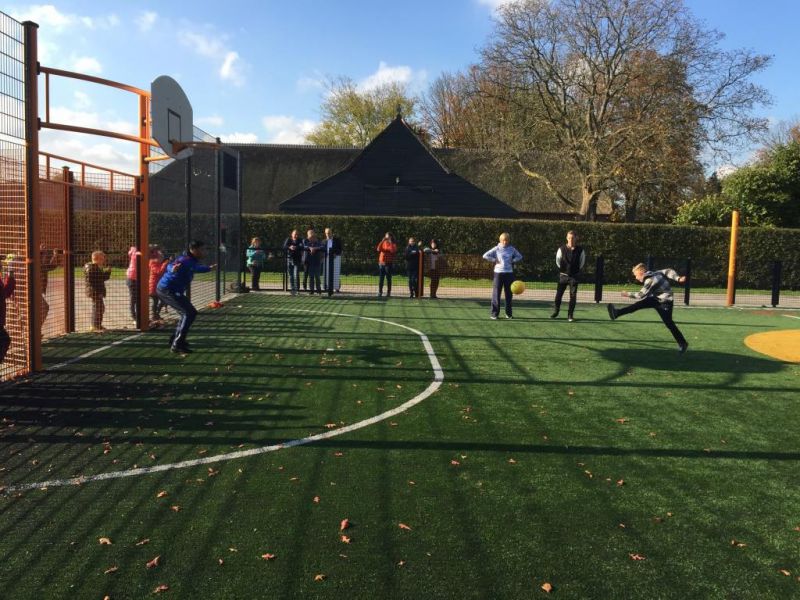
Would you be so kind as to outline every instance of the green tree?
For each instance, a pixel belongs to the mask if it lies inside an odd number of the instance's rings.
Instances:
[[[358,85],[350,78],[341,77],[328,83],[326,96],[321,106],[322,122],[305,138],[310,143],[322,146],[365,146],[380,133],[399,112],[407,120],[413,120],[415,114],[416,100],[408,91],[405,85],[395,82],[383,84],[368,90],[359,89]]]
[[[517,157],[519,166],[528,176],[544,180],[551,192],[565,199],[574,196],[574,191],[563,192],[526,158],[547,154],[569,166],[578,185],[581,215],[592,220],[600,194],[614,192],[624,171],[633,172],[642,161],[642,148],[652,152],[645,162],[650,163],[688,126],[692,130],[683,150],[695,158],[700,147],[726,155],[737,140],[749,141],[765,128],[765,120],[751,116],[752,109],[770,99],[765,89],[751,82],[751,76],[766,67],[770,59],[744,50],[720,50],[721,33],[707,30],[687,12],[681,0],[519,0],[500,7],[494,36],[482,52],[484,69],[520,113],[515,122],[543,134],[533,138],[520,129],[507,128],[508,139],[498,140],[498,145]],[[648,77],[651,71],[641,65],[654,64],[668,76]],[[538,121],[533,129],[526,117]]]

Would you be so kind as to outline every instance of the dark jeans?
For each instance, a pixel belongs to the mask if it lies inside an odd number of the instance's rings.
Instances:
[[[430,298],[437,298],[437,292],[439,287],[441,274],[438,270],[429,270],[428,274],[430,282]]]
[[[387,289],[387,296],[391,296],[392,278],[392,264],[379,264],[379,295],[382,295],[383,291],[384,284],[384,280],[386,281]]]
[[[264,266],[253,264],[255,265],[248,266],[251,274],[251,289],[255,290],[259,290],[260,277]]]
[[[308,267],[308,277],[310,281],[310,293],[313,294],[315,292],[322,294],[321,281],[321,263],[317,262],[315,263],[309,262]]]
[[[11,343],[11,339],[9,335],[4,327],[0,327],[0,363],[2,363],[10,347]],[[6,300],[0,300],[1,302]]]
[[[665,325],[670,331],[678,344],[682,346],[686,344],[686,340],[674,322],[672,317],[673,307],[673,301],[660,303],[656,297],[649,296],[623,308],[616,308],[616,313],[618,317],[638,311],[645,308],[655,308]]]
[[[138,309],[138,289],[137,280],[130,279],[126,279],[129,295],[130,305],[129,305],[131,317],[134,321],[137,319]]]
[[[288,266],[289,288],[293,293],[298,291],[300,286],[300,271],[302,266],[289,261]]]
[[[302,269],[303,267],[303,291],[307,290],[308,281],[309,277],[309,265],[306,263],[304,263]]]
[[[559,277],[555,299],[555,312],[559,311],[564,293],[567,287],[569,287],[569,297],[568,314],[570,317],[573,315],[577,299],[577,293],[578,283],[577,278],[561,273]]]
[[[416,297],[418,292],[419,276],[419,270],[408,270],[408,280],[409,290],[412,297]]]
[[[153,320],[161,320],[161,310],[164,305],[163,301],[159,298],[157,294],[154,294],[150,296],[152,300],[152,316]]]
[[[499,315],[500,309],[500,304],[501,288],[505,296],[505,312],[507,316],[512,316],[512,293],[510,287],[514,279],[514,274],[510,272],[508,273],[498,273],[494,272],[493,285],[491,314],[495,317]]]
[[[158,288],[157,295],[164,304],[173,308],[180,316],[176,329],[174,343],[185,342],[189,330],[197,315],[197,311],[185,295],[176,293]]]
[[[92,304],[91,316],[93,328],[97,329],[101,328],[104,315],[105,307],[104,298],[102,294],[98,293],[94,293],[89,296]]]

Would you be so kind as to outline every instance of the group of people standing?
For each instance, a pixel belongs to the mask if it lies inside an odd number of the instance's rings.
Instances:
[[[438,240],[431,239],[428,246],[421,247],[415,238],[411,236],[402,256],[406,263],[406,270],[408,278],[409,297],[414,298],[419,296],[419,286],[420,266],[422,265],[430,281],[430,298],[436,299],[442,272],[445,266],[445,257]],[[386,297],[390,297],[392,289],[392,277],[395,260],[398,253],[398,247],[392,232],[386,232],[383,239],[377,244],[379,274],[378,297],[383,297],[384,282],[386,286]]]
[[[631,269],[636,280],[643,284],[640,291],[631,293],[622,291],[622,297],[634,299],[634,303],[619,309],[613,304],[607,304],[608,315],[613,320],[648,307],[655,309],[665,325],[672,334],[678,345],[680,354],[688,350],[688,343],[672,318],[674,302],[670,281],[677,282],[682,284],[686,282],[686,277],[669,268],[655,271],[650,270],[641,262]],[[578,238],[577,233],[571,230],[566,233],[566,243],[558,248],[555,258],[559,273],[553,311],[549,318],[554,319],[559,316],[564,293],[569,288],[568,321],[573,323],[580,274],[585,264],[586,254],[584,248],[577,244]],[[514,280],[514,265],[522,260],[522,254],[510,244],[510,235],[503,232],[499,237],[499,244],[486,252],[482,257],[494,264],[494,276],[490,318],[495,320],[499,317],[501,292],[505,293],[505,317],[513,320],[512,305],[512,284]]]
[[[343,249],[343,245],[340,239],[334,235],[333,229],[329,227],[324,229],[325,239],[319,240],[314,229],[307,230],[305,238],[300,238],[299,230],[294,229],[284,242],[283,247],[286,257],[290,292],[293,296],[299,294],[301,287],[301,272],[302,274],[302,290],[313,294],[322,294],[323,289],[327,290],[331,285],[331,292],[341,292],[341,257]]]

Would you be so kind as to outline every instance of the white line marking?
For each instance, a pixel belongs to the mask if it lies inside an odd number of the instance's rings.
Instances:
[[[792,315],[783,314],[784,317],[796,319],[800,319],[800,316],[796,316]]]
[[[27,490],[76,485],[92,482],[136,476],[192,467],[259,455],[283,449],[309,444],[318,441],[328,439],[366,427],[400,414],[420,403],[438,390],[444,379],[444,373],[432,346],[424,333],[402,324],[382,319],[349,314],[300,309],[278,309],[293,311],[355,318],[383,323],[410,331],[419,336],[425,349],[435,377],[427,388],[411,399],[391,410],[341,428],[278,444],[174,463],[94,475],[7,486],[3,493],[8,494]],[[52,368],[57,368],[98,352],[103,349],[98,349]],[[105,348],[120,344],[127,340],[133,339],[143,334],[138,334],[113,343]]]
[[[121,339],[100,348],[98,348],[48,368],[46,371],[49,371],[61,368],[77,362],[83,359],[106,350],[123,343],[137,338],[143,335],[141,332]]]

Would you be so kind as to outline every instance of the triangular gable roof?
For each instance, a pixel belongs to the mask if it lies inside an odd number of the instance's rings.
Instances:
[[[518,216],[515,209],[450,171],[441,163],[399,115],[360,152],[344,169],[281,203],[279,208],[284,212],[303,214],[361,214],[508,217]]]

